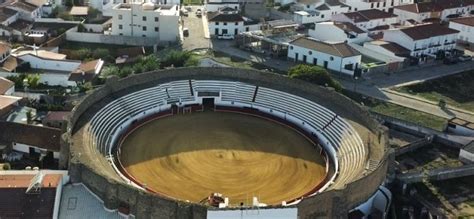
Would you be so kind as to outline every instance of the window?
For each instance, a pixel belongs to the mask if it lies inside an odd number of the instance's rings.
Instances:
[[[383,2],[383,7],[386,7],[386,2]]]
[[[155,22],[158,22],[159,21],[159,17],[155,17]]]
[[[380,2],[377,2],[377,6],[375,7],[379,8],[380,6]]]
[[[146,37],[146,35],[142,35],[142,37]]]
[[[142,19],[143,21],[147,21],[147,20],[146,16],[143,16]]]
[[[120,36],[124,35],[122,34],[124,33],[119,33]]]
[[[344,67],[344,69],[349,70],[353,70],[353,64],[346,64]]]
[[[142,29],[143,31],[147,31],[147,27],[145,26],[143,26]]]
[[[227,22],[225,22],[222,24],[226,26],[227,24]]]
[[[307,8],[310,8],[310,5],[307,5]]]
[[[371,8],[374,8],[374,3],[372,1],[371,6]]]
[[[312,55],[312,51],[308,51],[308,54],[311,55]]]
[[[238,22],[235,22],[235,25],[238,25]]]
[[[123,19],[123,16],[122,15],[118,15],[118,19],[121,20]]]
[[[330,61],[333,61],[334,59],[335,58],[331,56],[330,59]]]
[[[321,18],[324,18],[324,14],[321,14]]]
[[[293,50],[293,46],[290,46],[290,50]]]
[[[155,32],[159,32],[159,27],[155,27]]]
[[[222,32],[222,34],[227,34],[228,32],[228,30],[227,29],[223,29]]]
[[[215,25],[219,25],[219,22],[215,22]]]
[[[246,31],[248,32],[249,31],[249,27],[246,27]]]
[[[120,30],[123,29],[123,25],[120,24],[119,27]]]

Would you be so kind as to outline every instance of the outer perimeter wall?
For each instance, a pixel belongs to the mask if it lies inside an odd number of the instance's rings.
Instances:
[[[88,136],[84,135],[89,120],[95,112],[113,99],[124,94],[169,81],[188,79],[205,80],[225,80],[238,81],[279,90],[300,96],[324,106],[346,119],[365,127],[364,136],[369,135],[369,139],[363,139],[369,150],[369,159],[378,162],[377,167],[370,172],[339,190],[332,189],[312,197],[305,199],[297,205],[299,218],[346,218],[349,210],[364,202],[374,194],[384,179],[387,171],[388,161],[385,149],[386,141],[386,129],[370,117],[369,113],[347,98],[329,89],[297,80],[291,80],[283,76],[259,71],[233,68],[178,68],[135,75],[121,80],[114,78],[109,79],[103,87],[95,90],[85,98],[74,108],[66,130],[62,137],[60,164],[63,168],[69,168],[72,182],[77,183],[81,182],[86,185],[103,200],[106,207],[112,209],[120,207],[128,207],[131,213],[138,218],[206,218],[207,210],[204,206],[172,200],[143,192],[124,183],[113,170],[106,159],[99,154],[92,146],[85,143]]]

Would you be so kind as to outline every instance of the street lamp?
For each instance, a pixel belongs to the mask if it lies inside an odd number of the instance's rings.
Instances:
[[[354,76],[354,94],[356,92],[357,86],[357,80],[360,78],[358,76]]]

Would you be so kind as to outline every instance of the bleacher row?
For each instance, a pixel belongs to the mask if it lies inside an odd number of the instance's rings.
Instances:
[[[89,131],[94,137],[90,137],[90,145],[95,145],[98,151],[105,156],[110,155],[115,133],[120,130],[125,122],[133,117],[150,109],[176,102],[189,102],[195,100],[195,95],[200,92],[220,92],[222,101],[235,102],[271,109],[295,117],[311,126],[324,136],[330,142],[322,142],[335,148],[339,165],[338,176],[332,187],[342,186],[356,178],[365,167],[367,152],[360,137],[350,124],[323,106],[295,95],[263,87],[259,87],[256,94],[256,86],[240,82],[204,80],[182,80],[162,84],[125,95],[116,99],[108,104],[95,114],[90,123]]]

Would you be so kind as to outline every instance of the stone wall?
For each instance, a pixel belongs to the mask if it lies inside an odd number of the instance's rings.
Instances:
[[[371,154],[385,154],[386,134],[377,122],[371,118],[368,112],[360,107],[348,98],[332,90],[302,81],[289,79],[280,75],[252,70],[229,68],[178,68],[174,69],[145,73],[119,80],[115,78],[109,79],[103,87],[95,90],[82,100],[80,104],[73,109],[64,138],[62,147],[70,148],[61,150],[62,158],[69,158],[69,168],[72,182],[82,182],[104,200],[104,204],[109,208],[114,208],[126,204],[130,206],[131,212],[139,218],[206,218],[206,208],[200,205],[180,202],[156,195],[146,193],[123,182],[112,169],[105,158],[100,155],[93,147],[83,142],[86,137],[83,132],[91,116],[106,104],[121,95],[169,81],[189,79],[205,79],[238,81],[271,88],[300,96],[320,104],[347,119],[357,123],[371,131],[375,144],[370,144]],[[378,187],[384,180],[388,164],[386,156],[377,156],[373,158],[380,162],[378,166],[366,176],[349,184],[343,190],[330,190],[306,199],[297,205],[299,218],[345,218],[349,210],[365,201],[374,194]],[[62,164],[67,166],[68,162],[62,159]]]

